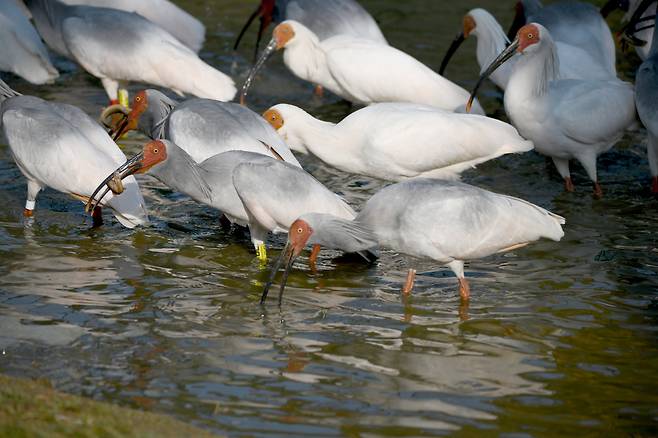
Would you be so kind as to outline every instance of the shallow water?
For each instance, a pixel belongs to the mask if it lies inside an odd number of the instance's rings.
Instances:
[[[221,229],[216,211],[196,204],[149,177],[139,178],[152,215],[152,225],[130,232],[106,214],[106,226],[92,230],[81,203],[48,189],[40,195],[34,221],[22,219],[26,184],[5,146],[0,147],[0,277],[0,373],[49,379],[60,390],[170,415],[226,435],[388,435],[473,434],[529,436],[633,433],[641,436],[658,435],[658,294],[658,200],[649,196],[644,129],[628,135],[616,149],[599,159],[599,170],[606,198],[595,202],[582,168],[574,165],[577,193],[566,194],[551,163],[535,153],[498,159],[463,175],[466,182],[533,201],[567,218],[566,235],[561,243],[544,242],[467,265],[473,291],[470,307],[460,306],[455,279],[446,268],[385,252],[379,262],[370,266],[324,251],[314,275],[302,256],[290,278],[283,307],[257,304],[268,272],[255,258],[245,233]],[[466,11],[485,2],[381,1],[362,1],[380,22],[390,42],[437,68]],[[237,56],[230,50],[235,36],[256,2],[180,0],[209,27],[203,58],[243,80],[252,57],[254,33],[249,34]],[[333,97],[312,97],[311,86],[291,77],[277,55],[257,79],[249,100],[257,112],[281,100],[303,106],[319,117],[337,121],[350,109]],[[19,91],[77,104],[95,116],[106,101],[99,83],[68,63],[58,62],[64,76],[55,86],[37,88],[10,76],[7,81]],[[327,168],[311,157],[300,158],[314,175],[357,207],[384,184]],[[468,41],[448,69],[447,76],[470,88],[477,78],[473,41]],[[417,267],[419,275],[413,297],[403,301],[398,291],[409,266]],[[501,113],[500,93],[488,84],[481,99],[489,112]],[[506,24],[511,20],[511,5],[489,1],[488,8]],[[126,142],[125,152],[134,153],[143,139],[135,135]],[[283,239],[272,238],[270,256],[278,255]],[[637,65],[633,58],[620,68],[628,77]]]

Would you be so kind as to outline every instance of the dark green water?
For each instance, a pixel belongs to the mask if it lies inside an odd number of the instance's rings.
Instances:
[[[473,297],[469,308],[460,306],[455,279],[447,269],[387,252],[376,265],[367,266],[323,252],[316,275],[311,273],[303,256],[295,267],[283,307],[257,304],[268,271],[256,261],[246,234],[221,230],[216,212],[167,189],[149,176],[139,179],[152,215],[152,226],[133,231],[121,228],[108,214],[105,226],[93,231],[80,203],[50,189],[40,194],[35,220],[26,224],[22,216],[26,184],[5,146],[0,147],[0,336],[0,372],[21,376],[49,378],[58,389],[124,405],[168,414],[219,433],[248,436],[281,435],[416,436],[437,434],[535,436],[564,435],[658,435],[658,200],[649,196],[644,130],[629,134],[617,148],[599,159],[599,169],[606,198],[595,202],[583,170],[574,165],[577,193],[565,194],[552,164],[534,153],[500,159],[465,173],[464,181],[535,202],[567,217],[566,235],[562,243],[544,242],[468,265]],[[377,18],[390,42],[436,68],[468,9],[485,4],[505,25],[511,21],[511,2],[383,1],[363,1]],[[178,2],[204,20],[209,35],[202,57],[242,81],[251,60],[253,33],[237,56],[230,50],[235,36],[256,2],[183,0]],[[314,98],[311,86],[292,77],[277,56],[259,78],[249,98],[255,111],[283,101],[303,106],[321,118],[339,120],[350,110],[332,97]],[[106,99],[98,81],[62,62],[63,77],[55,86],[33,87],[15,78],[7,78],[18,91],[76,104],[96,116]],[[301,157],[306,169],[357,207],[383,183],[331,170],[312,158]],[[469,88],[477,78],[473,41],[468,41],[446,74]],[[415,293],[403,302],[398,291],[409,266],[419,269]],[[487,111],[501,113],[500,94],[490,84],[482,94]],[[625,77],[632,76],[638,60],[620,62]],[[134,136],[126,144],[126,153],[136,152],[142,139]],[[277,256],[283,239],[273,238],[271,256]]]

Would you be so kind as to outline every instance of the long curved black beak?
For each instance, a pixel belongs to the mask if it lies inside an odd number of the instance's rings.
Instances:
[[[273,38],[271,40],[263,51],[260,57],[256,62],[250,71],[247,78],[244,83],[241,89],[240,96],[240,104],[245,105],[246,97],[254,79],[259,70],[260,70],[270,56],[275,52],[277,48],[277,41]]]
[[[643,18],[642,16],[655,0],[643,0],[638,6],[626,25],[620,30],[619,34],[625,43],[629,43],[634,46],[643,46],[647,44],[647,41],[644,41],[636,37],[635,33],[639,32],[648,28],[654,27],[655,16],[645,17]],[[641,28],[637,28],[638,24],[650,22],[650,24]]]
[[[519,46],[519,40],[515,39],[504,51],[499,54],[497,58],[493,61],[481,75],[472,92],[466,107],[466,111],[470,112],[473,102],[482,83],[499,67],[516,54]]]
[[[281,254],[275,263],[270,274],[270,277],[264,289],[260,301],[261,305],[264,304],[267,298],[269,290],[271,287],[277,274],[281,267],[285,263],[285,268],[281,282],[278,301],[280,306],[282,303],[282,299],[287,280],[295,259],[293,248],[290,242],[288,241]]]
[[[262,6],[259,6],[250,16],[247,21],[242,28],[238,36],[234,45],[233,50],[237,50],[242,39],[244,35],[254,20],[258,17],[260,18],[260,24],[258,32],[256,41],[256,45],[254,55],[254,60],[256,59],[261,39],[266,26],[266,22],[263,16],[262,17],[263,11]]]
[[[104,197],[110,190],[114,191],[112,185],[112,181],[118,180],[122,180],[138,171],[142,168],[142,161],[144,157],[144,153],[142,151],[126,161],[123,165],[118,168],[106,178],[99,185],[92,194],[85,207],[85,211],[88,213],[92,212],[101,202]],[[96,199],[96,195],[103,189],[106,189],[102,192],[101,196]]]
[[[443,59],[439,71],[439,75],[443,75],[446,68],[453,55],[454,55],[464,41],[465,40],[465,36],[463,32],[460,32],[454,39],[445,55]]]
[[[518,30],[526,24],[527,18],[522,3],[518,2],[516,9],[515,17],[509,29],[507,34],[508,40],[512,41],[516,37]]]

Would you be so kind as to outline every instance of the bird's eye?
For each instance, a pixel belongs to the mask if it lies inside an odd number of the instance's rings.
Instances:
[[[535,36],[531,33],[528,34],[528,39],[533,39],[534,37]]]
[[[153,148],[153,153],[157,154],[159,151],[156,147],[154,150]]]
[[[298,228],[297,230],[298,234],[299,234],[303,233],[303,229],[302,228]]]
[[[141,97],[138,96],[135,98],[136,102],[140,102],[141,101]]]

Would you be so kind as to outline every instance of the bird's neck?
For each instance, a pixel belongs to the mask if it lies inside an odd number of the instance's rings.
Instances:
[[[292,128],[289,127],[288,136],[292,144],[300,145],[302,149],[306,149],[311,153],[323,161],[331,164],[337,167],[341,167],[343,158],[349,155],[342,153],[351,143],[347,137],[343,133],[339,126],[333,123],[322,121],[317,119],[306,113],[296,115]]]
[[[492,16],[491,19],[479,19],[476,30],[477,43],[476,56],[481,68],[484,69],[507,47],[508,39],[499,23]]]
[[[514,102],[525,101],[529,99],[536,100],[544,96],[548,91],[551,82],[559,79],[559,61],[557,55],[556,48],[553,42],[547,39],[535,52],[520,55],[513,69],[505,94],[505,103],[506,107]]]
[[[167,149],[167,159],[163,162],[153,167],[149,173],[171,188],[179,192],[187,195],[196,201],[207,204],[211,204],[212,200],[212,191],[207,182],[207,171],[198,165],[189,154],[171,142]]]
[[[295,42],[287,47],[284,52],[284,62],[289,69],[298,77],[304,80],[317,84],[322,84],[326,82],[323,77],[327,70],[326,63],[326,55],[320,44],[316,36],[312,34],[300,34],[295,37]]]

